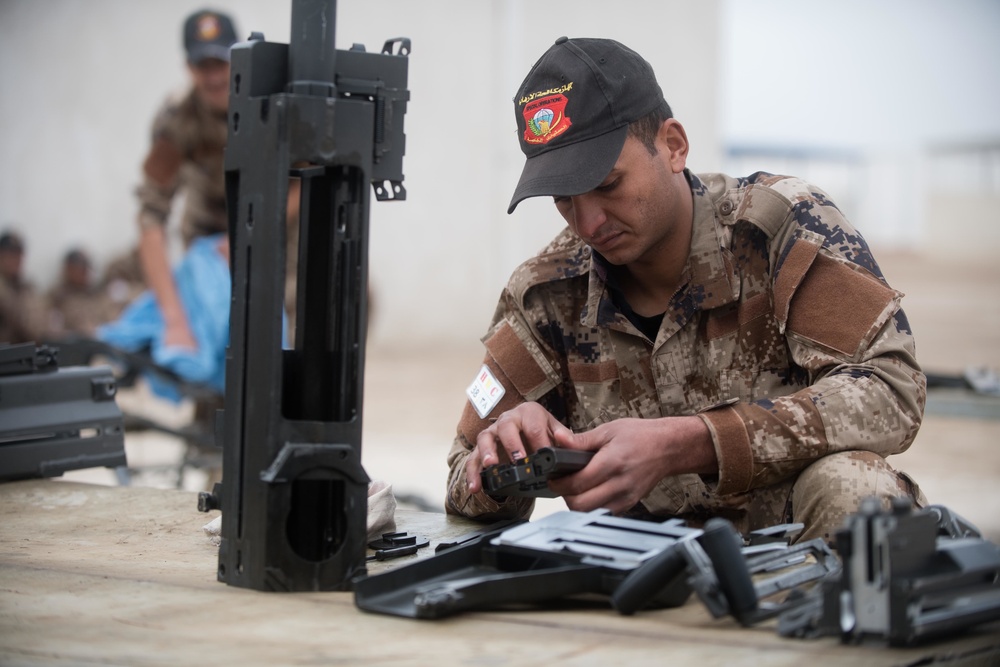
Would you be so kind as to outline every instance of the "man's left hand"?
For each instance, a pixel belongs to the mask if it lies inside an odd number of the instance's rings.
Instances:
[[[556,445],[568,448],[596,452],[593,458],[583,470],[548,482],[550,489],[563,497],[571,511],[589,511],[599,508],[606,508],[617,514],[632,508],[663,478],[684,473],[713,473],[718,471],[718,462],[709,429],[700,418],[693,416],[653,419],[620,419],[603,424],[587,432],[576,434],[558,434]]]

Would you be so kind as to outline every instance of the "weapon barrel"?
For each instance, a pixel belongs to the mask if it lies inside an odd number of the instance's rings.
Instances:
[[[334,88],[336,56],[335,41],[336,19],[336,0],[293,0],[291,21],[292,37],[289,47],[289,91],[294,93],[313,94],[324,92],[331,94]]]

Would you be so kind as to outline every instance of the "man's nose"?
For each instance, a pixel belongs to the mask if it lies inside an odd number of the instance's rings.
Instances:
[[[606,222],[606,215],[603,209],[588,193],[572,197],[573,205],[574,229],[581,238],[588,241],[594,238],[600,228]]]

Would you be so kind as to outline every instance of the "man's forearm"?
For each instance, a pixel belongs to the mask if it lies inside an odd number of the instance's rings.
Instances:
[[[175,284],[170,269],[164,228],[153,224],[143,227],[139,241],[140,259],[146,281],[153,293],[160,308],[167,327],[182,326],[187,327],[187,319]]]
[[[915,368],[906,373],[901,367],[895,377],[899,380],[888,380],[893,375],[873,372],[870,377],[856,377],[849,367],[793,394],[750,403],[739,403],[713,410],[699,415],[711,429],[719,456],[719,493],[734,493],[777,483],[795,475],[815,460],[838,451],[865,450],[884,456],[901,452],[912,442],[922,416],[911,408],[910,396],[924,394],[923,376]]]

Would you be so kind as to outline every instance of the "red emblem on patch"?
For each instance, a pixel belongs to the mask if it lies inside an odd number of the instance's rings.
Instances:
[[[221,29],[218,18],[213,15],[203,15],[198,20],[197,24],[198,38],[203,41],[213,41],[219,36]]]
[[[534,100],[526,105],[523,110],[525,125],[524,142],[531,144],[544,144],[565,132],[571,125],[571,119],[564,113],[568,100],[564,94],[554,94]]]

